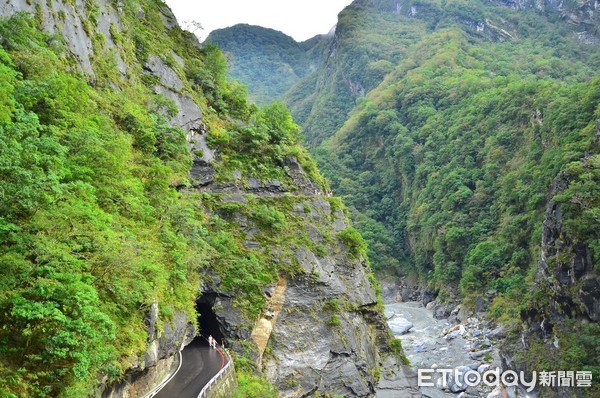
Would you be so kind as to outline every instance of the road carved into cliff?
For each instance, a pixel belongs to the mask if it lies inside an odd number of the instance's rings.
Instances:
[[[218,350],[210,348],[207,343],[200,338],[196,338],[193,342],[188,345],[182,352],[182,364],[180,369],[173,379],[154,397],[159,398],[196,398],[204,386],[222,369],[225,364],[225,356]]]

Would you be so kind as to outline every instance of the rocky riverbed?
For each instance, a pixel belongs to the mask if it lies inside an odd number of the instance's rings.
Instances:
[[[505,336],[503,327],[494,328],[492,324],[477,317],[457,317],[458,308],[448,319],[435,319],[432,311],[418,302],[401,302],[385,304],[385,313],[389,324],[396,337],[402,340],[405,353],[415,371],[419,369],[438,369],[432,373],[434,386],[421,387],[422,397],[433,398],[447,398],[451,397],[470,398],[512,398],[533,396],[516,391],[515,387],[504,388],[486,385],[482,382],[478,387],[470,386],[452,376],[442,377],[441,369],[458,369],[462,373],[472,370],[481,374],[489,370],[502,367],[496,346],[499,340]],[[460,322],[457,318],[464,318]]]

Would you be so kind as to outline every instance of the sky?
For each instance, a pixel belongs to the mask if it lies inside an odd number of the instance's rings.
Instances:
[[[337,21],[337,14],[353,0],[164,0],[172,9],[180,24],[195,33],[203,40],[212,30],[226,27],[241,23],[263,26],[281,31],[292,37],[297,41],[303,41],[316,35],[328,33]],[[190,20],[202,24],[203,30],[196,29],[189,24]]]

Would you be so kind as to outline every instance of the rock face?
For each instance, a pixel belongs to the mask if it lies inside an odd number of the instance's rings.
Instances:
[[[528,314],[530,319],[538,319],[532,323],[538,326],[543,334],[550,333],[554,324],[566,318],[578,319],[596,322],[600,321],[600,274],[594,269],[589,248],[582,244],[574,241],[563,230],[563,218],[561,206],[552,200],[547,208],[542,237],[542,251],[535,278],[535,290],[551,293],[550,301],[542,307],[536,307],[532,313]],[[565,190],[570,182],[569,176],[562,172],[554,181],[551,191],[553,196]],[[540,318],[546,320],[543,325]]]
[[[581,318],[596,322],[600,321],[600,274],[594,269],[589,248],[582,244],[575,242],[563,232],[563,219],[561,206],[552,200],[547,207],[542,238],[542,251],[535,279],[536,285],[536,290],[544,289],[553,293],[553,299],[543,310],[551,319],[561,320],[566,315],[571,318]],[[551,190],[554,195],[564,191],[569,185],[569,176],[562,172],[555,181]],[[552,324],[547,324],[546,329],[550,330]]]
[[[388,319],[388,324],[395,335],[402,335],[408,333],[412,329],[414,325],[410,321],[403,317],[395,315],[390,319]]]
[[[600,3],[596,0],[564,1],[566,0],[489,0],[482,2],[509,8],[515,10],[524,10],[533,9],[549,15],[557,15],[571,24],[579,26],[583,30],[592,32],[600,17]],[[403,0],[358,0],[355,4],[374,7],[382,11],[401,15],[412,18],[419,18],[433,15],[436,11],[430,4]],[[489,29],[489,33],[499,38],[506,34],[499,30],[494,33],[495,27],[486,20],[477,21],[465,19],[459,22],[471,25],[478,33]]]
[[[70,2],[53,1],[43,2],[35,2],[28,0],[13,0],[0,3],[0,16],[7,17],[20,12],[27,12],[38,16],[42,22],[44,29],[50,32],[59,34],[64,37],[66,43],[78,64],[79,70],[93,79],[95,74],[92,65],[92,59],[94,55],[93,42],[89,35],[86,25],[89,3],[83,0],[77,0]],[[127,72],[127,66],[121,57],[118,51],[111,51],[118,48],[110,32],[113,28],[120,32],[122,28],[118,7],[114,7],[109,1],[98,1],[94,3],[99,15],[97,28],[104,37],[107,50],[113,52],[118,69],[124,76]]]
[[[565,327],[566,322],[573,322],[576,326],[600,321],[600,274],[592,261],[590,249],[583,244],[575,241],[564,229],[563,208],[553,200],[548,204],[544,221],[540,259],[538,263],[533,291],[538,300],[534,300],[532,306],[522,313],[523,323],[522,334],[518,340],[508,339],[512,343],[506,345],[501,353],[508,368],[529,371],[528,366],[513,353],[528,349],[532,344],[543,343],[548,355],[557,355],[561,344],[558,335],[561,331],[572,333],[572,326]],[[561,172],[552,184],[551,191],[552,196],[559,194],[568,188],[572,178],[566,172]],[[557,396],[570,398],[572,391],[564,390],[558,392]],[[581,164],[586,168],[586,159]]]
[[[111,385],[104,385],[99,395],[103,398],[115,398],[120,397],[125,398],[141,396],[150,390],[164,379],[169,373],[173,372],[178,363],[175,354],[192,341],[197,333],[190,319],[188,314],[178,312],[174,314],[172,322],[165,324],[161,332],[157,327],[159,309],[157,304],[152,304],[146,319],[149,337],[149,347],[135,366],[129,369],[124,381]]]
[[[545,14],[552,14],[557,15],[569,23],[578,27],[580,31],[575,35],[580,41],[590,45],[597,44],[600,40],[596,27],[600,21],[600,3],[596,0],[565,1],[563,0],[490,0],[491,3],[497,4],[517,10],[534,9]]]
[[[277,283],[265,289],[266,304],[257,320],[247,319],[235,308],[231,294],[220,290],[218,277],[204,287],[204,297],[215,297],[212,306],[219,324],[219,329],[229,346],[254,358],[271,383],[277,386],[281,397],[297,397],[319,394],[327,396],[366,397],[383,390],[409,397],[416,393],[409,371],[391,357],[382,354],[387,348],[388,330],[383,315],[377,307],[377,296],[369,280],[370,270],[363,258],[352,256],[348,248],[335,235],[348,227],[344,212],[332,206],[333,202],[317,191],[296,159],[285,159],[289,181],[258,181],[251,178],[244,179],[241,172],[234,172],[234,181],[226,183],[209,183],[200,190],[225,202],[233,202],[243,206],[255,197],[268,199],[272,207],[281,208],[276,202],[288,203],[292,210],[289,216],[296,220],[297,234],[304,234],[323,248],[318,253],[307,247],[290,245],[286,241],[265,248],[261,243],[248,240],[245,246],[251,250],[272,252],[274,261],[295,264],[297,270],[291,275],[282,276]],[[253,238],[261,228],[240,213],[228,216],[237,223],[241,233]],[[387,368],[391,373],[382,378],[383,387],[378,389],[378,369]],[[248,341],[254,343],[248,355]]]
[[[295,256],[307,273],[290,281],[286,294],[283,309],[271,336],[272,340],[273,357],[266,360],[265,367],[268,375],[284,392],[283,396],[300,396],[318,391],[349,396],[366,396],[373,391],[374,381],[370,371],[380,361],[376,346],[376,327],[363,315],[362,311],[372,311],[377,298],[366,277],[365,264],[361,261],[349,259],[343,250],[337,254],[319,258],[306,249],[300,248]],[[356,308],[350,311],[341,308],[337,314],[323,307],[335,299],[346,302]],[[293,379],[299,384],[291,388],[285,386]]]

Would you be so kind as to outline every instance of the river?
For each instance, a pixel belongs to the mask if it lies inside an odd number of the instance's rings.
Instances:
[[[501,364],[497,350],[489,337],[495,332],[487,329],[479,319],[475,317],[465,319],[461,324],[451,323],[445,319],[435,319],[432,312],[417,302],[403,302],[401,303],[388,303],[385,307],[385,315],[397,338],[401,339],[405,354],[410,361],[412,368],[416,371],[420,369],[454,369],[458,367],[469,368],[483,374],[487,369],[500,368]],[[478,387],[469,387],[465,390],[454,384],[454,392],[450,391],[453,383],[452,379],[448,380],[448,387],[444,388],[440,372],[432,373],[438,376],[436,386],[421,387],[422,397],[433,398],[448,398],[452,397],[469,398],[486,398],[517,397],[516,391],[509,389],[503,389],[487,386],[483,384]],[[398,333],[404,324],[405,319],[414,325],[405,335]]]

